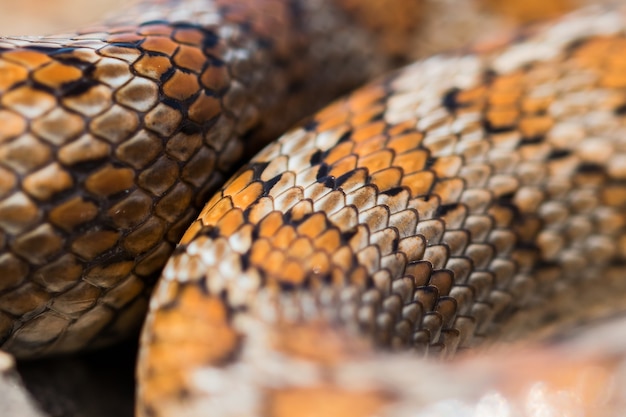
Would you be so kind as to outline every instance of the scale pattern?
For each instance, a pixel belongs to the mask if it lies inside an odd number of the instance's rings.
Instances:
[[[137,328],[145,313],[147,298],[157,276],[184,231],[208,197],[219,186],[243,156],[256,151],[286,127],[327,100],[384,68],[385,60],[370,60],[371,55],[384,53],[365,24],[361,26],[330,1],[302,2],[294,0],[230,1],[176,0],[143,3],[116,20],[72,34],[37,38],[0,38],[0,293],[0,347],[19,356],[36,356],[110,343]]]
[[[439,56],[411,65],[332,104],[260,152],[212,198],[184,236],[156,290],[142,338],[139,368],[138,411],[141,416],[260,415],[409,416],[425,395],[414,395],[421,371],[411,361],[392,359],[386,351],[409,351],[443,357],[499,337],[511,337],[581,309],[585,303],[603,303],[626,290],[626,132],[624,122],[626,103],[626,40],[622,13],[587,10],[533,33],[511,45],[477,55]]]

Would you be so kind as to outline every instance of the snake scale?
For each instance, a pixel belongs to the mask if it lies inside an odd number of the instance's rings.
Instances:
[[[512,338],[597,305],[619,306],[626,291],[626,127],[626,18],[620,9],[587,9],[550,24],[527,30],[511,42],[422,60],[383,77],[324,108],[263,149],[222,185],[243,158],[253,155],[286,128],[333,97],[394,65],[417,29],[419,2],[382,2],[267,0],[165,0],[142,3],[126,15],[73,35],[0,39],[0,347],[18,357],[27,358],[105,346],[131,334],[140,324],[160,270],[167,263],[150,300],[139,353],[137,407],[138,416],[417,416],[424,397],[421,373],[451,371],[418,358],[447,358],[498,339]]]

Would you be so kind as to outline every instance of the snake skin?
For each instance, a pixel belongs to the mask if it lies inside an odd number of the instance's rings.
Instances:
[[[416,393],[433,371],[414,355],[447,358],[458,352],[554,322],[587,305],[602,304],[626,293],[626,16],[620,11],[587,10],[528,34],[514,43],[477,54],[437,56],[412,65],[367,86],[327,107],[264,149],[221,188],[191,226],[166,267],[152,299],[141,342],[139,362],[138,416],[177,416],[414,416],[426,395]]]
[[[22,358],[59,353],[112,343],[137,329],[145,313],[149,292],[172,250],[207,199],[245,155],[251,155],[288,126],[336,95],[384,69],[390,63],[372,56],[386,54],[392,62],[395,52],[376,40],[375,32],[388,23],[350,17],[340,2],[283,0],[165,0],[142,3],[106,25],[63,36],[0,38],[0,347]],[[416,3],[395,2],[407,23],[396,28],[395,36],[407,35],[417,20]]]

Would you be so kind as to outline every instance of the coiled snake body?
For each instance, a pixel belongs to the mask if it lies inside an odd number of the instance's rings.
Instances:
[[[430,58],[380,79],[319,112],[260,152],[214,195],[184,235],[154,292],[142,337],[139,364],[138,414],[146,416],[189,415],[285,415],[412,416],[421,401],[416,393],[420,370],[404,354],[389,355],[391,349],[447,357],[489,339],[520,334],[588,306],[607,303],[623,294],[626,250],[626,163],[623,116],[626,100],[624,18],[619,11],[586,11],[528,34],[514,44],[479,52]],[[114,26],[81,32],[68,41],[52,37],[36,40],[6,39],[0,46],[0,171],[1,282],[0,321],[2,348],[23,357],[108,344],[131,330],[144,312],[147,290],[199,206],[243,154],[249,153],[305,112],[351,83],[377,72],[386,64],[369,65],[375,54],[398,52],[386,39],[376,44],[369,15],[350,18],[326,2],[234,1],[173,1],[166,21],[160,6],[141,5],[143,25],[121,19]],[[413,3],[397,2],[407,20],[391,24],[399,43],[411,34]]]

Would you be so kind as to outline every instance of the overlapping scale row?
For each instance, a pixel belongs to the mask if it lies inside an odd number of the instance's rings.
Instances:
[[[364,28],[354,26],[344,14],[330,4],[271,0],[258,2],[196,1],[143,3],[112,23],[73,34],[38,38],[2,38],[0,47],[0,346],[20,357],[77,350],[87,345],[109,343],[137,327],[145,310],[148,291],[183,232],[196,215],[209,192],[215,190],[242,155],[256,150],[290,123],[341,90],[382,68],[365,63],[376,50],[363,53],[373,36]],[[350,45],[330,44],[329,37],[351,38]]]
[[[362,89],[323,110],[261,152],[213,197],[182,239],[183,245],[166,267],[153,300],[142,343],[139,398],[143,415],[198,415],[209,409],[220,415],[285,415],[299,406],[323,410],[326,402],[359,411],[366,397],[371,403],[360,415],[378,415],[376,407],[410,398],[410,387],[394,383],[402,377],[390,371],[385,383],[367,373],[381,368],[370,345],[393,350],[409,350],[446,357],[490,338],[525,331],[593,303],[601,304],[625,289],[626,186],[623,76],[619,76],[624,49],[623,18],[617,13],[573,16],[518,43],[483,55],[436,57],[420,62]],[[241,402],[215,381],[245,394]],[[612,53],[595,53],[598,42]]]

